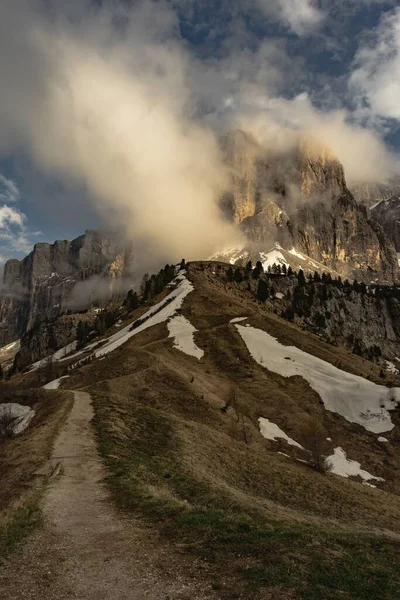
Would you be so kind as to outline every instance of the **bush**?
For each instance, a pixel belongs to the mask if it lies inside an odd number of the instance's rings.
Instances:
[[[4,411],[0,413],[0,440],[8,439],[14,436],[14,427],[15,418],[12,413],[10,406],[9,408]]]
[[[300,439],[303,446],[310,452],[311,456],[310,464],[315,470],[321,473],[328,473],[331,467],[323,454],[327,445],[326,443],[327,433],[323,425],[315,419],[309,419],[305,424],[300,434]]]

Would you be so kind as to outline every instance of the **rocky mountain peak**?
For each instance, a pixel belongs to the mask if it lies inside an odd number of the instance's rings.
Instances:
[[[398,264],[394,246],[377,223],[371,222],[366,209],[358,205],[347,186],[343,166],[330,150],[309,137],[299,138],[297,147],[285,153],[274,153],[267,149],[252,135],[238,130],[224,137],[221,143],[228,167],[231,172],[231,191],[223,198],[223,206],[228,216],[241,226],[252,248],[250,253],[266,251],[276,241],[288,249],[294,247],[308,256],[347,277],[369,278],[383,280],[392,280],[398,278]]]
[[[115,279],[123,273],[123,258],[119,262],[119,267],[113,264],[119,255],[123,257],[124,246],[119,235],[109,233],[89,230],[74,240],[59,240],[53,243],[37,243],[31,253],[21,261],[12,259],[5,264],[2,293],[0,299],[0,344],[6,344],[16,339],[42,321],[54,319],[61,315],[67,308],[73,290],[78,283],[96,276],[107,276],[107,270],[111,269]]]
[[[300,180],[299,185],[302,198],[308,199],[325,197],[328,199],[334,199],[346,193],[347,189],[343,166],[328,147],[321,144],[316,140],[308,136],[300,139],[297,151],[298,168]]]

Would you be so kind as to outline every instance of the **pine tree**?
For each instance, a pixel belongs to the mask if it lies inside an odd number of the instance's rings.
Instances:
[[[260,301],[265,302],[266,299],[269,298],[269,289],[266,280],[261,278],[258,283],[257,292],[257,297]]]
[[[299,269],[297,277],[298,281],[298,285],[300,286],[304,286],[306,283],[306,281],[303,270],[301,269]]]
[[[128,312],[131,312],[139,307],[140,304],[138,296],[136,292],[133,292],[133,290],[129,290],[126,300],[126,307]]]
[[[228,280],[229,281],[233,281],[234,273],[232,266],[229,266],[226,272],[226,273]]]
[[[240,268],[236,268],[234,272],[234,274],[233,278],[235,282],[240,283],[243,281],[243,276],[242,272]]]
[[[256,268],[258,269],[260,273],[263,273],[264,271],[263,265],[262,265],[261,261],[258,260],[256,264]]]
[[[291,266],[288,267],[287,275],[290,277],[294,276],[293,275],[293,268],[292,270]]]
[[[282,267],[282,273],[285,277],[287,274],[287,268],[286,264],[283,264]]]
[[[85,338],[85,332],[84,323],[83,325],[82,321],[79,321],[77,326],[76,337],[76,338],[79,344],[80,343],[84,342]]]
[[[247,272],[251,272],[252,270],[252,262],[253,261],[249,260],[246,265],[246,270]]]
[[[140,296],[145,302],[148,298],[146,297],[148,293],[149,278],[149,274],[145,273],[143,276],[140,286]]]
[[[186,268],[186,262],[184,258],[181,261],[179,269],[181,270],[185,270]]]

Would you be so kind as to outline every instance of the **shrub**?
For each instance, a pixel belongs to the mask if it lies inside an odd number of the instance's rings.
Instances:
[[[300,433],[300,439],[303,446],[310,452],[311,458],[310,465],[317,471],[321,473],[327,473],[331,468],[329,463],[323,455],[326,445],[327,432],[322,424],[318,420],[310,418],[305,424]]]
[[[14,427],[15,418],[13,415],[10,406],[7,409],[0,413],[0,440],[7,439],[13,437],[14,433]]]

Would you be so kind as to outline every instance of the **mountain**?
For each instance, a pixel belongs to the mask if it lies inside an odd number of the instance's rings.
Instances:
[[[369,219],[366,207],[359,206],[347,187],[342,165],[328,150],[308,139],[302,139],[295,149],[282,155],[273,154],[265,150],[255,137],[242,131],[233,131],[222,139],[221,144],[227,164],[231,173],[231,192],[224,196],[222,205],[228,217],[240,225],[248,240],[246,247],[233,249],[235,254],[243,254],[257,260],[261,251],[266,253],[276,241],[287,250],[294,249],[346,277],[356,277],[371,280],[392,280],[397,278],[399,273],[395,249],[379,225]],[[227,250],[223,248],[219,256],[227,258]]]
[[[394,196],[400,196],[400,174],[391,177],[387,182],[357,183],[353,184],[349,187],[352,193],[357,202],[363,204],[371,209],[374,205],[383,200],[387,200]]]
[[[230,281],[226,264],[204,261],[190,264],[157,295],[128,314],[126,309],[120,325],[72,354],[29,373],[20,373],[2,385],[32,387],[47,384],[47,405],[62,388],[90,393],[92,410],[78,397],[66,430],[76,449],[55,454],[66,475],[51,482],[52,497],[58,510],[61,497],[76,501],[61,532],[52,524],[46,554],[57,548],[52,595],[56,596],[60,580],[74,586],[66,561],[92,562],[110,564],[98,550],[107,538],[117,558],[126,553],[124,541],[137,522],[154,547],[163,547],[155,570],[164,556],[171,572],[171,555],[181,557],[176,569],[194,564],[193,581],[207,582],[206,593],[192,597],[225,600],[361,598],[397,598],[399,589],[400,481],[399,409],[400,381],[395,368],[376,355],[373,362],[360,356],[357,349],[342,348],[341,339],[324,339],[324,317],[329,335],[333,327],[353,327],[373,347],[385,339],[383,301],[372,289],[329,281],[303,281],[300,277],[270,273],[258,279],[242,268],[242,281]],[[113,501],[123,522],[120,536],[95,529],[97,543],[81,546]],[[36,429],[41,433],[47,420],[38,413],[22,437],[10,441],[22,449]],[[98,448],[107,470],[88,479],[95,463],[89,448]],[[88,529],[87,506],[95,498],[103,505]],[[266,284],[270,293],[264,302],[257,298],[260,280]],[[20,460],[11,462],[19,470],[31,456],[21,450]],[[293,301],[296,312],[292,320],[281,315]],[[189,597],[186,589],[172,592],[171,597]],[[111,494],[105,502],[99,490],[105,485]],[[54,510],[45,514],[58,514],[64,524],[66,511]],[[306,320],[314,321],[317,329],[310,333]],[[334,311],[335,323],[331,325],[328,311]],[[400,357],[398,336],[393,349]],[[31,480],[24,469],[24,486]]]
[[[358,205],[347,186],[342,165],[328,149],[307,138],[301,139],[295,148],[279,154],[269,151],[251,134],[236,129],[221,139],[221,147],[231,178],[230,191],[221,197],[221,205],[226,217],[240,227],[247,241],[244,247],[219,250],[211,259],[239,264],[260,260],[266,269],[275,262],[308,272],[328,272],[334,277],[355,278],[371,282],[394,281],[398,278],[399,269],[392,229],[380,219],[384,227],[369,218],[366,207]],[[79,320],[87,320],[87,327],[95,320],[95,314],[88,314],[84,317],[74,314],[86,310],[100,301],[105,305],[123,291],[133,262],[132,254],[117,233],[89,231],[73,241],[57,241],[53,244],[39,243],[25,259],[8,261],[5,266],[2,292],[0,298],[0,347],[22,338],[16,366],[22,368],[75,341]]]
[[[22,260],[9,260],[4,267],[3,285],[0,300],[0,345],[7,344],[19,338],[25,333],[35,328],[42,322],[53,320],[71,308],[80,308],[97,299],[99,294],[108,296],[112,294],[113,287],[124,274],[125,264],[125,250],[119,235],[87,230],[85,234],[71,241],[57,241],[53,244],[43,243],[36,244],[32,252]],[[79,287],[83,282],[87,284]]]
[[[380,224],[388,237],[393,243],[398,253],[400,252],[400,194],[381,201],[371,206],[371,217]]]

